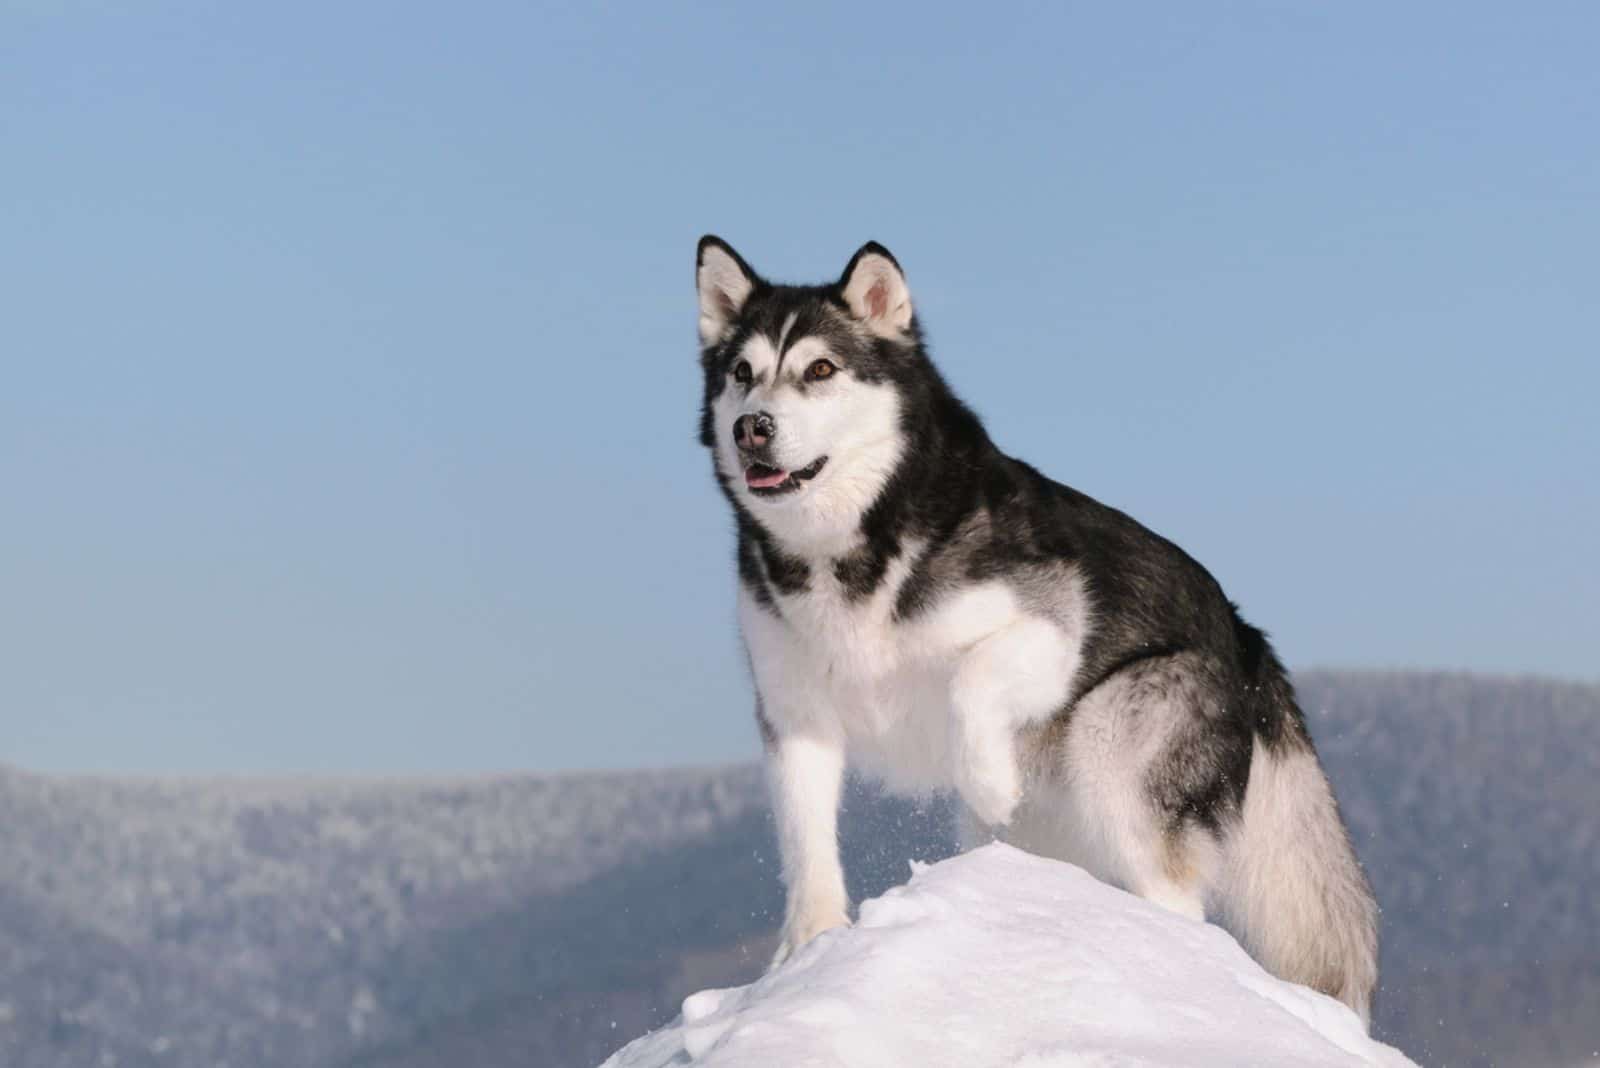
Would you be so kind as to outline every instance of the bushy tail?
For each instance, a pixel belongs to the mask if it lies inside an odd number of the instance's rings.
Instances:
[[[1222,906],[1230,927],[1264,968],[1281,978],[1309,986],[1347,1003],[1369,1025],[1372,997],[1377,981],[1377,906],[1342,820],[1331,789],[1296,709],[1279,707],[1281,732],[1271,742],[1256,736],[1241,824],[1228,845]],[[1280,690],[1280,699],[1294,700]]]

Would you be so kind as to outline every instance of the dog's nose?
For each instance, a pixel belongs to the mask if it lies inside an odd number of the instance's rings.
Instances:
[[[767,444],[775,435],[775,420],[765,411],[741,416],[735,420],[734,435],[736,444],[741,448],[753,449]]]

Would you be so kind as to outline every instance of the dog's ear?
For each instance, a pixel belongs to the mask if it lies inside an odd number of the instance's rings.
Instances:
[[[724,337],[760,280],[732,247],[716,236],[706,235],[699,240],[696,271],[699,303],[699,330],[702,344],[708,346]]]
[[[896,260],[887,249],[875,242],[869,242],[855,253],[840,279],[839,285],[843,298],[853,315],[879,336],[898,337],[910,327],[913,314],[911,297],[903,274]]]

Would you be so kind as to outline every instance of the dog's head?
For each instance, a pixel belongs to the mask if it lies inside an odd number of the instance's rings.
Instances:
[[[816,287],[768,284],[725,242],[709,235],[699,242],[697,261],[700,336],[706,387],[700,438],[712,450],[716,472],[735,504],[795,549],[823,548],[849,538],[892,474],[904,446],[901,382],[923,356],[906,280],[892,254],[874,242],[860,248],[836,283]]]

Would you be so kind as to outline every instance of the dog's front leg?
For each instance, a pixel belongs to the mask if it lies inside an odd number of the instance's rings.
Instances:
[[[1016,734],[1022,726],[1050,717],[1065,701],[1079,656],[1076,642],[1055,623],[1038,617],[1024,617],[977,643],[962,656],[952,677],[950,740],[955,787],[976,818],[993,828],[1008,825],[1023,792],[1016,750]]]
[[[787,902],[781,940],[770,967],[775,967],[821,932],[848,923],[848,903],[836,838],[837,816],[844,761],[842,748],[837,742],[810,734],[778,734],[767,743],[767,762],[778,832]]]

